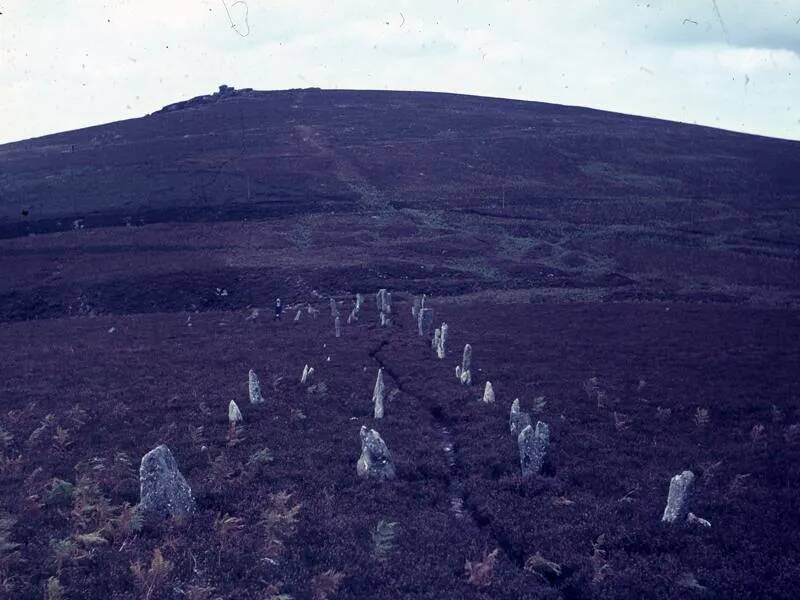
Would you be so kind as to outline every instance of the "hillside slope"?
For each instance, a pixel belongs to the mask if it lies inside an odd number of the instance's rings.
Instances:
[[[796,598],[800,544],[800,385],[796,373],[800,357],[800,144],[576,108],[439,94],[302,90],[225,92],[172,105],[148,117],[0,146],[0,514],[0,596],[24,600],[60,597],[94,599],[278,598],[403,599]],[[140,521],[139,460],[159,443],[169,446],[196,500],[196,512],[183,523]],[[516,397],[522,410],[550,427],[549,463],[542,473],[522,478],[517,438],[510,435],[509,411]],[[668,527],[661,522],[671,476],[688,469],[698,477],[690,509],[712,526]],[[361,425],[378,430],[390,450],[398,477],[382,483],[357,476]],[[438,325],[448,323],[446,351],[436,354],[412,317],[412,294],[424,293]],[[376,419],[371,400],[379,368],[385,379],[385,416]],[[375,294],[381,287],[392,291],[391,323],[382,326]],[[470,386],[453,375],[467,343],[473,348]],[[250,373],[258,375],[264,403],[249,403]],[[245,421],[232,428],[227,419],[233,398]],[[357,292],[366,298],[358,319],[348,319]],[[284,318],[272,318],[276,296],[283,298]],[[310,382],[299,380],[305,365],[315,368]],[[481,402],[490,381],[496,401]]]
[[[22,306],[36,305],[33,316],[65,313],[68,301],[89,293],[97,310],[142,312],[162,302],[175,308],[245,306],[268,289],[291,296],[299,276],[301,291],[369,289],[379,283],[447,295],[503,290],[538,299],[582,298],[716,300],[787,304],[796,303],[800,255],[800,144],[657,120],[547,104],[432,93],[307,90],[230,92],[173,105],[150,116],[0,146],[0,237],[0,268],[15,275],[13,289],[0,283],[0,311],[21,319]],[[127,279],[134,279],[138,290],[168,287],[177,278],[182,294],[131,300],[124,306],[110,298],[130,295],[107,267],[124,254]],[[217,286],[238,291],[222,301],[207,294]],[[43,239],[21,236],[58,231],[71,232]],[[29,267],[48,259],[47,276]],[[43,296],[56,306],[40,307]]]

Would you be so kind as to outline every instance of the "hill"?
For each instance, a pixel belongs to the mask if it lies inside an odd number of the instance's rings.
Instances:
[[[429,599],[608,598],[792,598],[796,597],[800,477],[800,312],[800,144],[574,107],[431,93],[294,90],[271,92],[223,90],[173,105],[146,117],[0,146],[0,504],[0,596],[26,600],[61,597],[94,599],[383,598]],[[193,493],[196,510],[187,521],[139,520],[139,460],[159,444],[167,444]],[[533,421],[549,425],[547,468],[525,478],[509,420],[514,398]],[[357,475],[361,425],[377,430],[389,448],[397,477],[385,482]],[[697,476],[690,508],[712,527],[661,523],[671,477],[688,469]],[[447,351],[438,357],[412,317],[413,301],[424,292],[437,326],[448,323]],[[454,375],[467,343],[473,348],[472,385],[462,385]],[[379,367],[386,382],[384,418],[375,418],[371,399]],[[381,325],[375,292],[392,291],[391,324]],[[260,378],[264,404],[248,402],[250,369]],[[229,401],[236,400],[245,421],[230,428]],[[358,293],[366,298],[357,319],[347,319]],[[283,299],[283,318],[273,319],[275,297]],[[299,381],[305,364],[316,370],[310,381]],[[342,314],[337,335],[330,302]],[[481,402],[490,381],[496,401]]]

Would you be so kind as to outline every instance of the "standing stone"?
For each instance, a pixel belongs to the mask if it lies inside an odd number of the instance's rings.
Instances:
[[[375,406],[379,404],[383,407],[383,404],[385,389],[383,374],[383,369],[379,368],[377,376],[372,399]]]
[[[376,305],[378,309],[381,313],[385,312],[386,296],[387,290],[383,288],[378,291],[376,295]]]
[[[433,309],[422,308],[419,313],[418,320],[418,332],[420,336],[427,335],[432,330],[433,324],[433,317],[434,319]]]
[[[383,394],[374,395],[374,419],[382,419],[384,415],[384,403]]]
[[[438,327],[434,332],[434,336],[431,343],[431,346],[433,350],[437,350],[440,343],[441,335],[441,331]]]
[[[335,329],[335,337],[339,338],[341,335],[341,323],[340,318],[337,314],[334,321]]]
[[[512,436],[517,439],[522,430],[531,425],[531,420],[528,413],[520,411],[520,406],[519,399],[515,399],[511,406],[509,422],[510,430]]]
[[[461,377],[461,367],[460,365],[456,365],[455,370],[455,374],[457,379],[460,383]]]
[[[436,349],[438,359],[442,359],[445,358],[446,352],[446,341],[448,330],[447,324],[443,322],[440,329],[440,337],[439,344]]]
[[[471,385],[471,367],[472,349],[470,344],[466,344],[463,352],[462,363],[460,370],[460,376],[459,378],[462,384],[467,385]]]
[[[466,344],[463,352],[461,368],[462,372],[471,370],[472,349],[470,344]]]
[[[301,384],[306,384],[309,380],[310,376],[312,375],[314,370],[313,368],[308,368],[310,367],[306,364],[304,367],[300,380]]]
[[[146,516],[182,518],[189,516],[194,510],[195,504],[190,487],[180,472],[174,457],[167,445],[160,445],[144,455],[141,461],[140,470],[140,497],[139,510]]]
[[[298,322],[300,321],[301,311],[302,310],[298,310],[294,318],[294,322]]]
[[[388,313],[381,312],[380,315],[380,325],[383,326],[390,326],[391,324],[391,320],[387,314]]]
[[[383,310],[387,315],[391,314],[392,310],[392,294],[389,292],[387,292],[384,297],[384,306]]]
[[[337,304],[334,298],[330,298],[330,302],[331,316],[335,318],[335,317],[339,316],[339,311],[337,305]]]
[[[418,317],[419,311],[421,307],[421,298],[415,295],[413,302],[412,309],[411,307],[412,317],[416,320]]]
[[[249,397],[251,404],[255,404],[262,403],[265,401],[261,393],[259,380],[252,368],[249,372]]]
[[[239,408],[235,401],[231,400],[229,404],[228,413],[229,423],[232,425],[243,421],[242,413],[241,413]]]
[[[495,396],[491,382],[487,381],[485,385],[485,388],[482,400],[485,403],[495,403]]]
[[[686,519],[689,512],[689,505],[693,491],[695,476],[691,471],[686,470],[680,474],[676,475],[671,479],[669,489],[667,503],[664,513],[662,517],[662,521],[670,524],[683,523]]]
[[[518,444],[521,464],[521,468],[523,477],[527,477],[541,472],[546,460],[549,444],[549,429],[548,425],[542,422],[537,422],[535,430],[528,424],[520,433],[518,437]]]
[[[391,456],[389,450],[377,431],[361,426],[360,433],[362,452],[357,464],[357,475],[364,477],[373,477],[380,480],[391,479],[395,477],[395,468],[391,461]]]
[[[357,292],[356,297],[355,311],[358,312],[360,311],[364,301],[364,298],[362,294],[358,293]]]

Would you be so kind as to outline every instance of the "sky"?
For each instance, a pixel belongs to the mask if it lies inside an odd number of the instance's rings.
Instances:
[[[395,1],[281,0],[0,0],[0,143],[144,115],[170,103],[215,91],[220,84],[264,90],[304,87],[440,91],[585,106],[800,141],[800,0],[399,0]]]

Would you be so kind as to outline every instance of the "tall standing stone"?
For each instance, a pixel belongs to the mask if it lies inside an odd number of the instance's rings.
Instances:
[[[549,429],[548,425],[542,422],[537,422],[535,429],[530,425],[526,426],[521,432],[518,437],[518,443],[522,474],[524,478],[541,472],[546,460],[549,446]]]
[[[432,329],[434,316],[433,309],[423,308],[419,311],[418,322],[418,332],[421,337],[430,333]]]
[[[357,463],[357,475],[364,477],[372,477],[381,480],[391,479],[395,477],[395,469],[391,459],[390,453],[385,443],[377,431],[361,426],[360,433],[362,453]]]
[[[687,470],[671,478],[669,489],[667,503],[664,513],[662,517],[662,521],[670,524],[683,523],[687,518],[689,511],[689,505],[693,492],[695,476],[691,471]]]
[[[431,343],[431,346],[433,350],[437,350],[440,343],[441,333],[441,331],[438,327],[434,332],[434,336]]]
[[[386,292],[384,299],[384,304],[383,311],[388,315],[390,315],[392,311],[392,295],[390,292]]]
[[[374,404],[374,419],[382,419],[384,415],[384,398],[382,393],[373,396]]]
[[[470,344],[466,344],[464,348],[462,359],[462,363],[460,371],[460,380],[463,385],[471,385],[471,371],[472,349]]]
[[[265,401],[261,393],[260,384],[257,376],[255,372],[251,369],[249,372],[249,397],[251,404],[255,404],[262,403]]]
[[[385,312],[386,297],[387,291],[385,288],[381,288],[376,295],[376,304],[378,311],[382,313]]]
[[[174,457],[167,445],[160,445],[144,455],[141,461],[140,470],[140,498],[139,509],[144,516],[162,518],[167,517],[184,518],[190,515],[195,510],[195,503],[190,487],[180,472]]]
[[[378,403],[382,408],[384,399],[385,391],[384,379],[383,374],[383,369],[379,368],[374,388],[373,395],[373,404],[377,407]]]
[[[355,305],[355,311],[358,312],[360,311],[362,306],[363,306],[364,298],[362,294],[358,293],[356,294]]]
[[[335,337],[337,338],[341,337],[341,321],[339,316],[337,315],[335,318],[334,322],[335,328]]]
[[[440,329],[440,337],[438,346],[436,347],[437,357],[441,359],[445,358],[446,352],[446,341],[448,332],[448,328],[447,324],[443,322]]]

